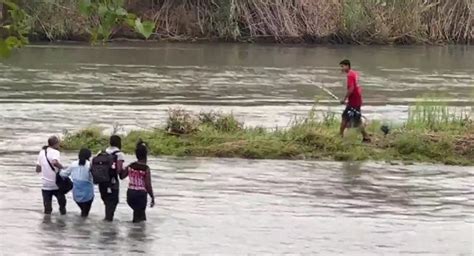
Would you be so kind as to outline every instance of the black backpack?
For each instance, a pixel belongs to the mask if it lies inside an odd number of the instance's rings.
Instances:
[[[92,159],[92,163],[90,171],[93,177],[94,184],[104,183],[108,183],[112,180],[110,179],[115,176],[115,170],[113,167],[117,160],[117,154],[121,151],[116,151],[110,154],[109,154],[104,151],[100,153]]]

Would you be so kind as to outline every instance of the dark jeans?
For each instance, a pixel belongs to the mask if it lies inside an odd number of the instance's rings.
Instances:
[[[109,194],[108,188],[109,190],[109,184],[99,184],[99,190],[101,195],[101,199],[103,200],[105,207],[105,220],[108,221],[113,221],[115,211],[117,206],[119,202],[119,189],[111,189]]]
[[[67,214],[66,213],[66,203],[67,203],[66,199],[65,194],[61,193],[57,190],[42,190],[43,203],[44,207],[44,213],[47,214],[51,214],[52,212],[52,201],[53,195],[57,199],[61,215]]]
[[[127,202],[129,206],[133,209],[133,222],[135,223],[143,221],[146,221],[146,212],[145,214],[147,203],[147,192],[145,191],[128,189],[127,194]]]
[[[79,207],[81,210],[81,216],[84,217],[88,217],[91,207],[93,200],[92,198],[92,200],[85,202],[76,202],[76,203]]]

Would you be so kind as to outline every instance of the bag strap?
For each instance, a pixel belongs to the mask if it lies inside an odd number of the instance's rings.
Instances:
[[[97,156],[102,154],[106,154],[115,156],[117,154],[121,152],[120,150],[113,151],[113,152],[109,154],[106,150],[102,150],[98,152]]]
[[[120,150],[115,150],[117,151],[113,151],[110,155],[112,155],[114,158],[114,162],[115,164],[118,160],[117,154],[121,152]]]
[[[52,171],[56,172],[55,168],[54,167],[49,160],[47,156],[47,151],[48,147],[47,147],[43,150],[45,151],[45,155],[46,161],[47,161],[49,165],[52,170]]]

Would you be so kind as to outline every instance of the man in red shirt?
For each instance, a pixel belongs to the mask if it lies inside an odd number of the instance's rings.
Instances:
[[[359,127],[363,136],[363,142],[370,142],[369,136],[366,132],[363,124],[361,119],[362,117],[361,111],[362,101],[362,90],[358,83],[358,73],[351,69],[351,64],[349,60],[344,60],[340,62],[342,72],[347,74],[347,92],[343,100],[341,100],[341,104],[346,104],[346,107],[342,115],[340,130],[340,134],[343,138],[345,129],[349,127]]]

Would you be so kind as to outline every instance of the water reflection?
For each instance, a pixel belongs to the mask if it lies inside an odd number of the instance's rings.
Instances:
[[[119,237],[119,228],[117,227],[118,223],[112,223],[110,224],[106,222],[104,222],[99,224],[100,229],[99,234],[99,244],[110,245],[114,246],[117,242],[117,238]]]
[[[357,181],[363,173],[362,164],[361,162],[343,162],[342,164],[342,168],[344,176],[343,175],[345,182],[350,184]]]
[[[385,173],[387,172],[381,170],[388,168],[387,166],[373,165],[365,166],[360,162],[347,162],[342,164],[344,172],[344,188],[348,193],[348,198],[355,198],[361,201],[368,202],[372,202],[371,207],[396,207],[402,209],[410,204],[411,201],[410,196],[412,187],[408,185],[406,179],[407,173],[400,171]],[[384,209],[380,209],[380,211],[384,211]]]

